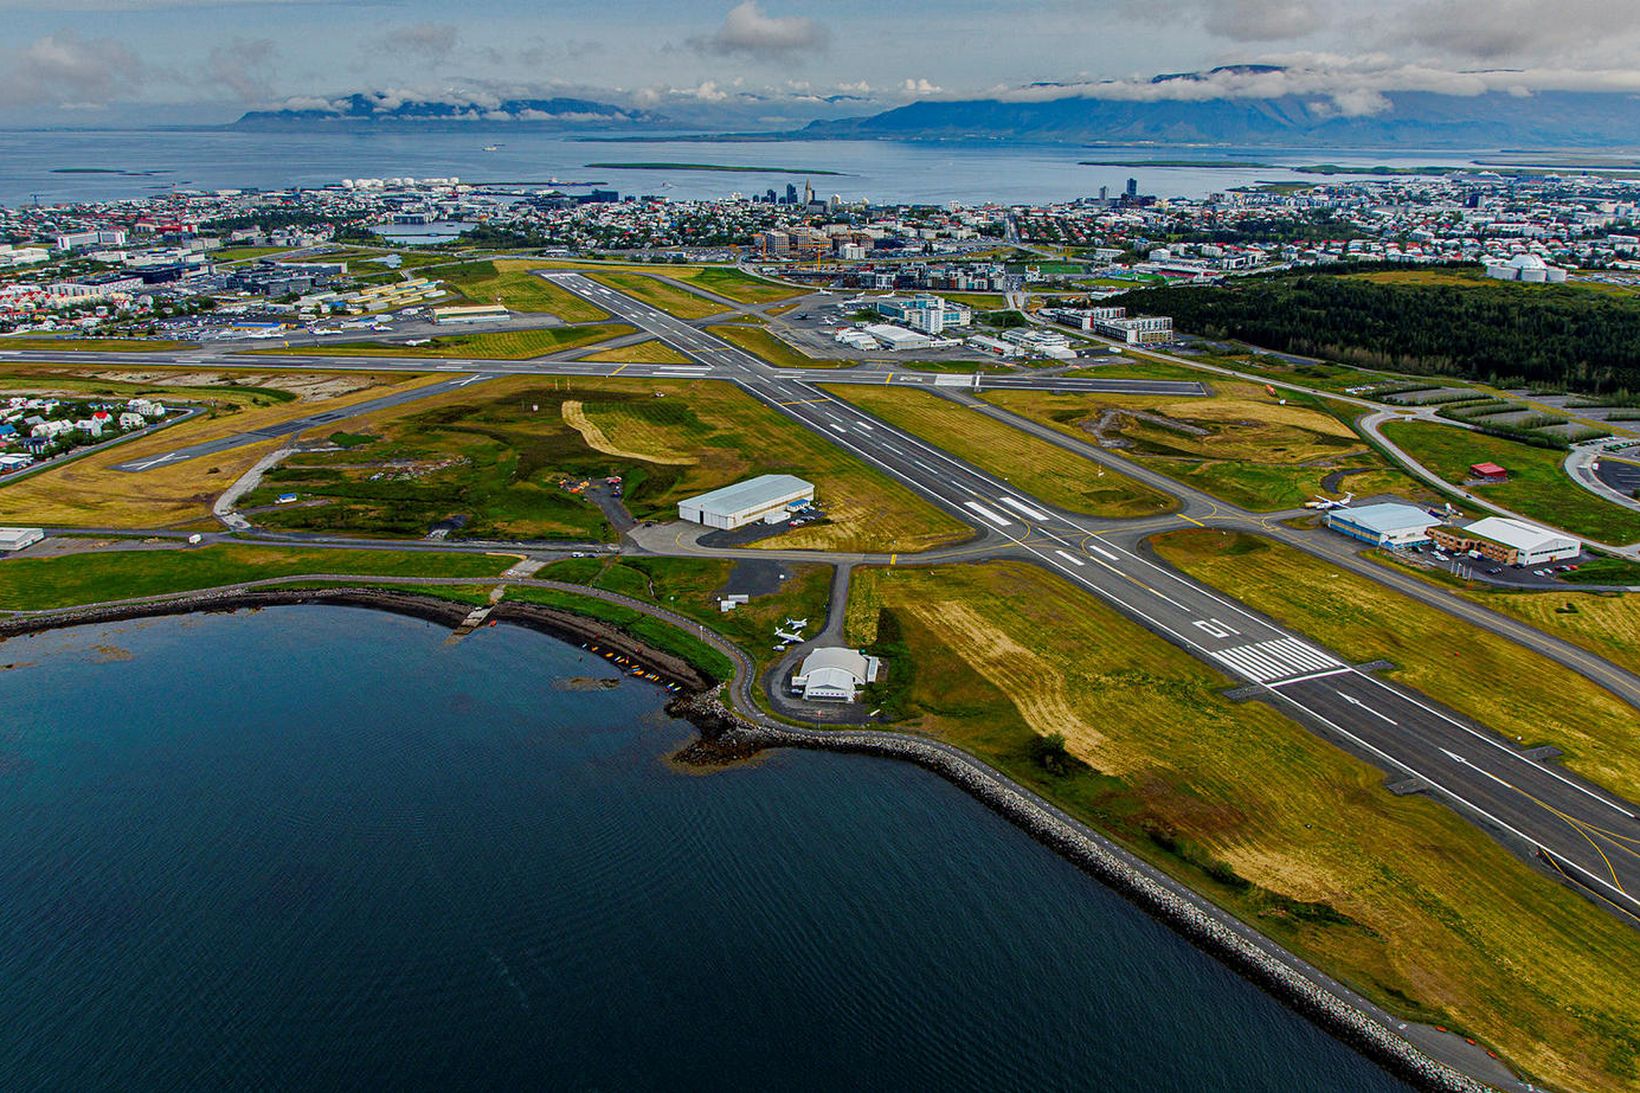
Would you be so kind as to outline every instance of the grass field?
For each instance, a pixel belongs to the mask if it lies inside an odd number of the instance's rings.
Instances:
[[[671,364],[691,364],[691,359],[658,339],[650,339],[626,347],[605,350],[590,354],[581,359],[590,361]]]
[[[707,298],[643,274],[601,270],[588,270],[586,275],[593,280],[649,304],[662,311],[680,318],[689,319],[705,318],[724,313],[730,309]]]
[[[276,528],[423,535],[432,524],[456,516],[467,517],[464,536],[505,538],[601,538],[611,534],[598,508],[560,485],[617,474],[625,478],[625,503],[636,518],[672,519],[679,499],[761,473],[794,473],[814,482],[834,521],[793,530],[765,542],[775,547],[825,541],[850,550],[910,551],[962,538],[967,530],[905,488],[727,384],[691,381],[514,377],[444,394],[348,423],[348,431],[377,439],[342,451],[298,454],[273,470],[243,503],[245,507],[268,505],[278,493],[297,492],[303,503],[256,514],[257,521]]]
[[[1552,743],[1564,752],[1563,764],[1631,799],[1640,797],[1640,750],[1634,746],[1639,712],[1581,675],[1504,638],[1299,551],[1254,536],[1213,530],[1191,530],[1160,535],[1153,541],[1159,555],[1186,572],[1325,645],[1356,663],[1384,658],[1400,666],[1390,676],[1507,737],[1530,746]]]
[[[1640,514],[1608,502],[1574,484],[1562,471],[1563,452],[1540,448],[1455,427],[1422,422],[1390,421],[1383,426],[1384,435],[1415,459],[1447,481],[1462,486],[1473,463],[1492,461],[1511,472],[1508,482],[1464,488],[1468,493],[1567,531],[1613,545],[1626,545],[1640,540]]]
[[[228,383],[189,385],[186,381],[224,375],[218,372],[180,370],[170,383],[131,385],[135,389],[165,394],[175,393],[211,405],[210,414],[0,487],[0,523],[95,527],[178,527],[209,517],[211,502],[262,456],[283,442],[275,439],[204,457],[170,464],[135,475],[111,470],[112,465],[167,452],[180,446],[257,429],[379,397],[388,387],[405,388],[440,382],[440,377],[399,374],[348,373],[343,376],[301,375],[303,395],[298,399],[274,400],[263,387],[237,387],[234,383],[265,384],[282,381],[280,377],[227,373]],[[164,375],[158,369],[141,375]]]
[[[516,557],[445,553],[215,545],[206,547],[173,549],[112,549],[44,558],[13,558],[0,562],[0,610],[37,610],[186,591],[266,578],[307,574],[351,574],[377,576],[474,577],[497,576],[517,561]]]
[[[754,597],[728,614],[719,610],[716,593],[729,582],[735,562],[717,559],[652,557],[594,558],[561,560],[539,571],[538,578],[585,584],[660,605],[691,619],[735,643],[751,657],[760,673],[782,655],[774,650],[774,629],[788,618],[809,618],[808,633],[813,634],[824,621],[829,597],[832,567],[818,564],[793,564],[783,568],[787,576],[775,592]]]
[[[1640,973],[1640,954],[1631,927],[1521,863],[1480,831],[1428,797],[1395,797],[1382,788],[1383,775],[1259,703],[1234,704],[1218,696],[1228,680],[1055,576],[1020,563],[857,570],[849,603],[850,639],[895,652],[886,686],[898,690],[906,729],[951,740],[1115,837],[1289,948],[1398,1013],[1454,1028],[1489,1045],[1542,1082],[1603,1092],[1633,1088],[1640,1045],[1640,994],[1628,987]],[[1032,742],[1062,732],[1070,759],[1061,762]]]
[[[1295,394],[1282,406],[1258,385],[1215,379],[1211,398],[1064,394],[1024,391],[994,391],[985,396],[993,404],[1092,444],[1102,435],[1113,451],[1222,500],[1259,512],[1294,508],[1323,492],[1323,479],[1336,470],[1365,468],[1365,472],[1349,476],[1345,488],[1362,495],[1388,491],[1411,493],[1416,483],[1396,471],[1318,400]]]
[[[706,327],[709,332],[749,352],[768,363],[780,367],[834,368],[855,366],[857,360],[813,358],[767,330],[757,327],[729,324],[718,324]]]
[[[211,259],[216,262],[231,262],[251,260],[272,255],[284,253],[293,249],[289,247],[268,246],[264,247],[242,247],[222,248],[210,252]]]
[[[436,337],[424,344],[414,346],[376,341],[337,344],[327,343],[301,349],[302,354],[345,357],[393,357],[438,359],[471,358],[506,360],[523,360],[594,344],[637,332],[635,327],[623,324],[597,324],[528,330],[499,331]],[[289,355],[291,349],[252,349],[248,354]]]
[[[159,339],[117,338],[71,338],[0,336],[0,351],[13,350],[73,351],[78,352],[154,352],[184,350],[198,348],[195,343]]]
[[[1164,513],[1176,507],[1173,499],[1138,482],[1058,446],[926,391],[902,387],[863,385],[829,385],[825,390],[1010,482],[1022,492],[1069,511],[1110,518],[1132,518]]]
[[[445,285],[477,304],[499,303],[515,311],[552,313],[568,323],[596,322],[608,318],[608,314],[590,302],[531,272],[539,264],[526,260],[498,260],[466,263],[439,268],[435,274]]]
[[[768,303],[803,295],[810,290],[766,280],[731,266],[718,265],[600,262],[556,260],[545,260],[529,263],[533,268],[570,269],[591,273],[655,275],[688,283],[726,298],[747,304]]]

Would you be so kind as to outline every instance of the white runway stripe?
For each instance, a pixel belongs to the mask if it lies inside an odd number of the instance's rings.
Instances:
[[[1327,653],[1296,638],[1283,638],[1240,646],[1211,652],[1212,657],[1253,681],[1263,683],[1303,674],[1345,668],[1342,663]]]

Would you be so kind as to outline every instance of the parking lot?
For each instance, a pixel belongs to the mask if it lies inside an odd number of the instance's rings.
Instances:
[[[1629,462],[1610,456],[1603,456],[1593,468],[1596,476],[1609,487],[1631,497],[1640,492],[1640,463]]]

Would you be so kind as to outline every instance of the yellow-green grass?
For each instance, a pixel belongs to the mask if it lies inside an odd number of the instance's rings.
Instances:
[[[726,312],[730,309],[703,296],[644,274],[603,270],[589,271],[585,274],[591,279],[647,303],[666,313],[685,319],[706,318]]]
[[[626,347],[603,350],[580,358],[589,361],[670,364],[691,364],[690,358],[658,339],[650,339]]]
[[[499,538],[609,538],[612,534],[596,506],[561,486],[620,474],[625,480],[625,505],[640,519],[672,519],[678,500],[761,473],[792,473],[814,482],[834,521],[792,530],[765,542],[774,545],[835,545],[834,549],[907,552],[963,538],[967,529],[905,488],[730,385],[710,382],[519,376],[448,392],[347,422],[349,432],[377,438],[342,452],[298,454],[268,473],[262,486],[241,502],[246,508],[267,505],[281,492],[296,492],[304,503],[258,511],[256,520],[275,529],[421,536],[434,523],[459,514],[468,518],[463,535]]]
[[[156,549],[101,549],[46,558],[18,557],[0,562],[0,610],[40,610],[114,600],[145,597],[286,576],[336,574],[382,576],[495,577],[517,561],[517,557],[474,554],[274,547],[227,544],[196,548]]]
[[[186,350],[198,348],[197,344],[172,340],[128,338],[78,338],[28,337],[9,336],[0,338],[0,351],[12,350],[82,352],[152,352]]]
[[[749,352],[768,363],[781,367],[831,368],[851,367],[859,362],[852,360],[814,358],[764,328],[730,324],[718,324],[707,327],[709,332]]]
[[[1530,745],[1552,744],[1562,750],[1564,765],[1630,799],[1640,798],[1640,748],[1635,747],[1640,712],[1580,674],[1501,636],[1298,550],[1247,534],[1205,529],[1162,534],[1153,541],[1159,556],[1190,574],[1357,662],[1385,659],[1397,665],[1392,677],[1509,738]]]
[[[748,274],[738,268],[727,266],[705,266],[692,271],[668,276],[675,276],[697,287],[738,302],[752,304],[775,302],[806,294],[810,290],[802,287],[781,284]]]
[[[1083,456],[929,392],[907,387],[829,384],[825,390],[1005,480],[1023,493],[1069,511],[1110,518],[1132,518],[1159,514],[1175,508],[1174,499]]]
[[[287,247],[265,246],[263,247],[236,247],[219,249],[211,252],[210,257],[217,262],[231,262],[249,260],[284,253],[293,248]]]
[[[345,357],[393,357],[438,359],[467,358],[506,360],[523,360],[591,345],[637,332],[636,328],[625,324],[596,324],[527,330],[498,331],[437,337],[421,345],[380,342],[328,343],[300,349],[301,354]],[[251,354],[290,355],[291,349],[262,349],[247,351]]]
[[[663,557],[595,557],[560,561],[537,572],[537,578],[588,585],[653,603],[685,616],[734,642],[751,657],[759,673],[783,655],[775,649],[774,631],[788,618],[810,618],[809,634],[823,624],[829,602],[832,567],[823,564],[797,563],[783,567],[786,577],[774,591],[759,595],[727,614],[719,609],[717,592],[728,584],[734,562],[720,559]]]
[[[171,463],[137,474],[115,471],[112,466],[227,435],[250,432],[330,409],[340,408],[381,396],[384,385],[412,387],[443,381],[440,376],[348,374],[348,385],[338,384],[333,395],[318,387],[304,400],[274,402],[259,388],[242,389],[231,386],[186,389],[162,388],[158,391],[187,390],[187,397],[210,406],[209,414],[10,483],[0,489],[0,523],[113,528],[178,527],[209,517],[211,502],[262,456],[287,441],[271,440],[189,460]]]
[[[1415,491],[1416,483],[1397,471],[1317,399],[1292,395],[1284,406],[1257,385],[1232,381],[1216,381],[1210,398],[1053,393],[1029,391],[993,391],[984,397],[996,405],[1089,443],[1097,443],[1094,427],[1102,428],[1108,439],[1125,441],[1118,454],[1227,502],[1256,511],[1273,511],[1297,507],[1323,491],[1323,479],[1338,469],[1369,468],[1348,478],[1346,488],[1362,495],[1392,491],[1405,494]]]
[[[1448,425],[1411,421],[1388,421],[1383,427],[1383,434],[1406,453],[1446,481],[1461,486],[1468,478],[1471,464],[1493,461],[1509,471],[1509,481],[1463,488],[1468,492],[1528,517],[1598,541],[1618,545],[1640,541],[1640,514],[1606,501],[1575,485],[1562,470],[1563,452],[1541,448]]]
[[[540,263],[524,260],[496,260],[466,263],[439,268],[435,275],[447,286],[476,303],[487,304],[499,303],[515,311],[552,313],[568,323],[594,322],[608,318],[608,313],[585,299],[535,274]]]
[[[1460,580],[1444,572],[1408,564],[1391,553],[1372,552],[1369,557],[1489,609],[1513,617],[1551,635],[1580,646],[1632,673],[1640,674],[1640,598],[1631,593],[1582,591],[1571,588],[1533,592],[1496,590],[1477,581]]]
[[[801,306],[801,302],[793,302],[768,308],[765,313],[770,316],[778,316],[786,314]]]
[[[1534,1079],[1556,1087],[1611,1091],[1633,1088],[1640,1045],[1640,949],[1631,926],[1519,861],[1473,825],[1428,797],[1389,795],[1382,772],[1332,746],[1262,703],[1230,703],[1218,693],[1230,681],[1058,577],[1016,562],[977,565],[855,570],[849,605],[850,641],[869,642],[878,620],[889,622],[887,678],[867,700],[885,696],[907,714],[903,728],[951,740],[1106,832],[1305,958],[1397,1013],[1460,1031],[1493,1048]],[[1035,736],[1062,732],[1072,762],[1054,767],[1031,754]]]

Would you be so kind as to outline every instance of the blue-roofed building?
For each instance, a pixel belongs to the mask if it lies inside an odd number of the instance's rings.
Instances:
[[[1389,502],[1356,507],[1333,508],[1326,513],[1326,525],[1334,531],[1377,547],[1399,549],[1426,544],[1431,541],[1429,529],[1443,523],[1444,518],[1430,515],[1427,511],[1412,505]]]

